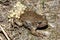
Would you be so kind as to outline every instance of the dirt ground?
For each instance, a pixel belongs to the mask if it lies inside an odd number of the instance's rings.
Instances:
[[[60,7],[59,3],[60,5],[60,0],[36,0],[38,1],[34,0],[15,0],[5,1],[7,0],[3,1],[5,0],[0,0],[0,40],[60,40]],[[38,14],[41,15],[45,15],[47,20],[48,20],[48,25],[49,25],[47,29],[43,29],[44,31],[48,31],[49,35],[47,33],[47,37],[43,36],[45,37],[39,37],[32,35],[28,29],[23,26],[22,27],[16,26],[17,27],[12,27],[9,21],[8,15],[9,17],[10,14],[17,13],[19,9],[20,12],[19,7],[21,6],[18,6],[14,8],[14,5],[15,7],[17,2],[21,2],[23,5],[27,6],[30,10],[34,11]],[[13,10],[14,12],[10,12]],[[15,11],[16,9],[17,11],[16,13]],[[20,4],[19,3],[19,5],[20,5]],[[41,31],[42,31],[42,30],[41,29]]]

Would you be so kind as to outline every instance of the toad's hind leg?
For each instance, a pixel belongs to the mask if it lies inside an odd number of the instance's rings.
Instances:
[[[25,20],[23,23],[25,28],[28,28],[30,30],[31,34],[32,34],[39,37],[43,37],[42,32],[41,34],[40,30],[36,30],[37,27],[33,26],[31,22],[29,20]]]

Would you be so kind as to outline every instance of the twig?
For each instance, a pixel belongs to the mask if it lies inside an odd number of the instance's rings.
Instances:
[[[10,39],[7,34],[2,27],[2,25],[0,25],[1,30],[4,34],[8,40],[10,40]]]

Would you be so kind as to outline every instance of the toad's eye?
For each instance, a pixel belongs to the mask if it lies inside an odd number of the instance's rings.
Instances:
[[[43,22],[39,21],[34,21],[38,24],[41,24]]]
[[[37,27],[40,27],[40,23],[41,24],[43,23],[40,21],[37,22]]]
[[[38,22],[36,23],[41,24],[43,22]]]
[[[35,22],[37,27],[42,27],[40,26],[42,23],[42,21],[37,21]]]

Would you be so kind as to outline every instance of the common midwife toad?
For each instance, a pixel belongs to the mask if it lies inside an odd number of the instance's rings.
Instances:
[[[20,17],[20,19],[14,19],[14,23],[20,26],[23,26],[18,23],[21,23],[21,21],[24,26],[25,27],[30,30],[32,34],[37,36],[41,36],[41,33],[39,32],[37,32],[37,30],[45,27],[48,25],[47,21],[45,16],[39,15],[32,11],[25,11],[24,14],[23,13]]]

